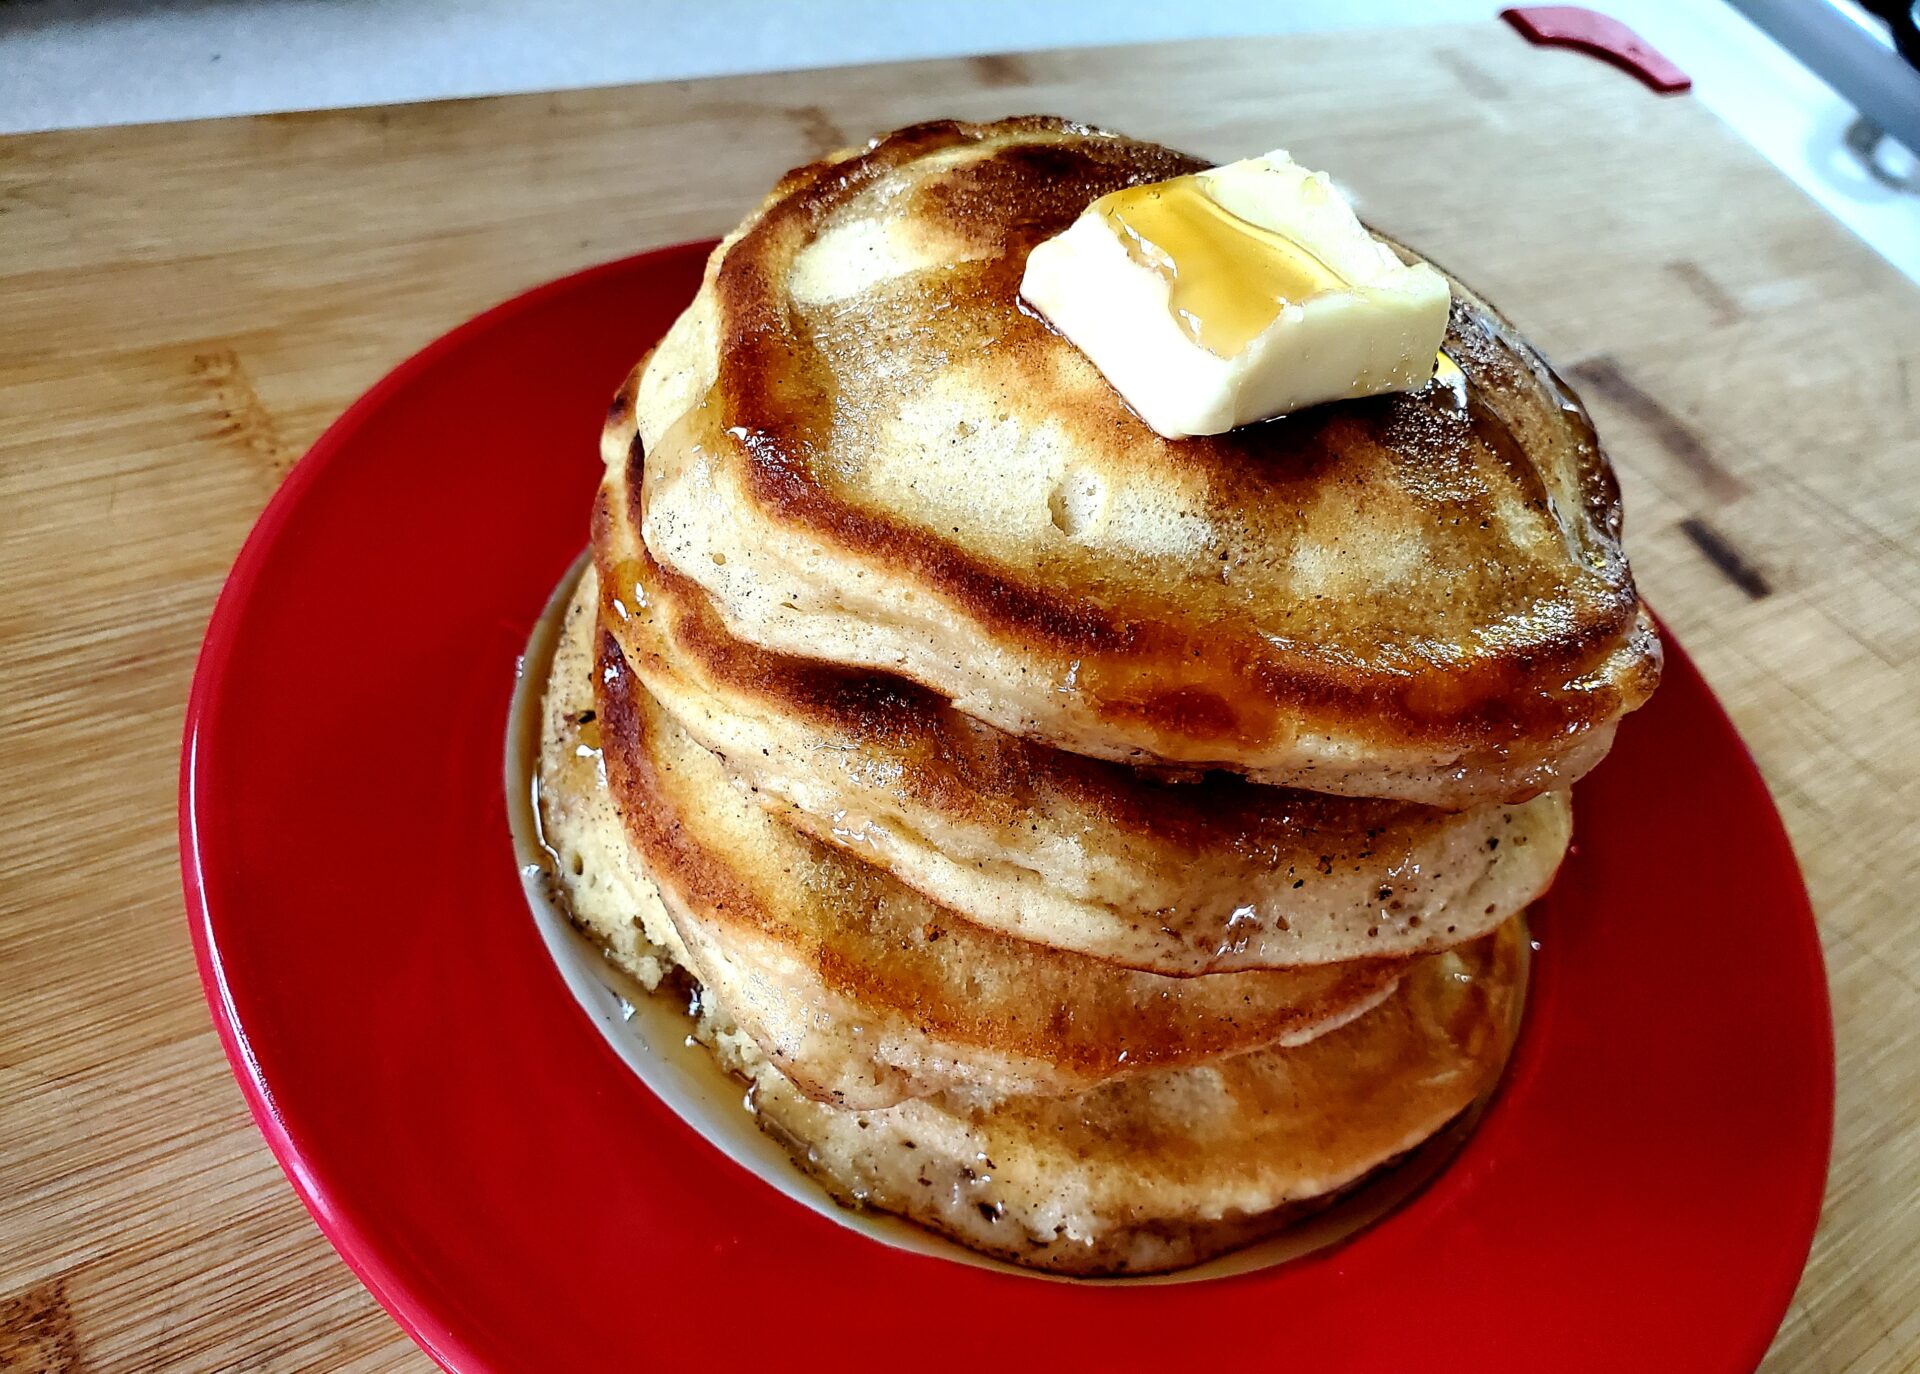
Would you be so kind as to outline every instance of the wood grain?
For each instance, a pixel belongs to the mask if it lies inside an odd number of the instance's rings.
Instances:
[[[724,230],[781,170],[828,148],[919,117],[1055,110],[1224,157],[1281,144],[1342,174],[1379,226],[1420,246],[1494,298],[1583,383],[1624,475],[1633,555],[1645,590],[1698,659],[1744,731],[1787,816],[1821,914],[1841,1055],[1838,1141],[1825,1219],[1807,1274],[1766,1367],[1776,1372],[1920,1369],[1920,927],[1908,912],[1920,866],[1920,295],[1687,98],[1656,99],[1620,72],[1488,26],[1018,56],[0,140],[0,715],[5,883],[0,908],[0,1369],[418,1370],[428,1367],[325,1246],[252,1130],[215,1041],[191,966],[174,859],[175,750],[196,645],[225,569],[269,492],[327,422],[401,357],[494,300],[585,263]]]

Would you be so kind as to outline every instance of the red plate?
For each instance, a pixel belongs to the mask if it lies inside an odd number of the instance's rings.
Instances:
[[[327,1236],[392,1314],[443,1366],[460,1371],[680,1368],[750,1359],[833,1369],[888,1351],[929,1374],[1007,1360],[1045,1369],[1182,1368],[1198,1362],[1373,1370],[1749,1371],[1764,1353],[1803,1267],[1823,1191],[1834,1101],[1831,1026],[1819,941],[1787,838],[1748,754],[1693,667],[1672,643],[1665,684],[1578,793],[1578,844],[1541,912],[1530,1017],[1506,1085],[1459,1158],[1412,1203],[1341,1247],[1243,1277],[1165,1287],[1065,1285],[904,1254],[834,1225],[749,1176],[682,1124],[620,1063],[560,981],[525,906],[505,814],[500,752],[516,660],[549,591],[583,544],[602,413],[620,377],[694,291],[707,244],[617,262],[537,289],[447,335],[395,371],[334,425],[284,483],[243,550],[211,622],[189,705],[181,790],[183,868],[193,935],[215,1022],[262,1132]]]

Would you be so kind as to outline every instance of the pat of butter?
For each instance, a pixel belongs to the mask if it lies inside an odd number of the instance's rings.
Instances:
[[[1367,231],[1324,173],[1311,172],[1280,151],[1197,174],[1115,192],[1097,200],[1065,231],[1031,250],[1020,294],[1090,358],[1139,415],[1166,437],[1213,434],[1324,402],[1419,388],[1431,380],[1447,323],[1451,295],[1445,278],[1425,263],[1409,266]]]

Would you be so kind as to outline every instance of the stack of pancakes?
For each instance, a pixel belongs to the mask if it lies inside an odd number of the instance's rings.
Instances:
[[[702,1038],[751,1085],[759,1120],[843,1199],[905,1215],[978,1249],[1063,1273],[1164,1271],[1244,1243],[1349,1188],[1435,1133],[1491,1088],[1517,1025],[1524,941],[1516,914],[1549,884],[1571,835],[1567,786],[1606,752],[1616,721],[1653,690],[1659,648],[1621,552],[1618,492],[1582,408],[1503,319],[1457,283],[1446,351],[1460,372],[1417,393],[1330,405],[1214,438],[1165,441],[1134,416],[1087,359],[1017,300],[1025,253],[1106,192],[1199,169],[1182,154],[1053,119],[916,126],[792,173],[713,254],[698,298],[619,392],[608,419],[589,570],[570,609],[545,702],[540,816],[573,917],[643,983],[691,979]]]

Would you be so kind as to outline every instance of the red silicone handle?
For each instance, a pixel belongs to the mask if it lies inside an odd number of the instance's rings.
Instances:
[[[1678,67],[1639,37],[1634,31],[1616,19],[1581,6],[1528,6],[1505,9],[1500,15],[1534,44],[1571,47],[1589,53],[1633,74],[1658,93],[1675,93],[1690,89],[1691,79]]]

